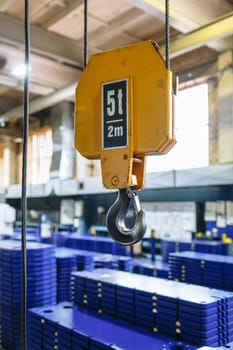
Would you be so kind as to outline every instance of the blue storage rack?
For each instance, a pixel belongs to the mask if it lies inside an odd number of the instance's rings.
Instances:
[[[169,276],[172,280],[173,279],[206,286],[233,291],[233,281],[231,277],[233,270],[233,257],[214,254],[206,254],[187,251],[188,252],[176,253],[171,253],[169,257],[169,265],[170,269]]]
[[[210,241],[198,240],[194,240],[190,242],[183,241],[167,240],[162,240],[161,243],[161,249],[162,259],[164,262],[168,262],[169,254],[174,252],[193,251],[197,252],[215,254],[224,255],[228,255],[228,244],[224,243],[220,241]]]
[[[50,350],[54,349],[69,350],[111,350],[140,350],[144,349],[157,350],[169,350],[180,349],[193,350],[197,348],[184,342],[175,340],[165,336],[157,334],[152,335],[145,331],[140,330],[136,327],[115,323],[109,318],[100,318],[95,315],[73,307],[67,303],[62,303],[56,306],[51,306],[44,308],[34,308],[29,311],[29,350]]]
[[[91,273],[85,272],[76,272],[72,273],[73,281],[73,301],[76,306],[88,308],[98,313],[111,316],[146,329],[153,332],[157,332],[165,334],[177,339],[199,346],[207,345],[210,346],[221,346],[233,341],[233,293],[172,281],[144,276],[119,271],[104,269],[99,269]]]
[[[1,299],[0,303],[1,311],[1,334],[3,347],[9,350],[16,350],[20,349],[20,324],[21,302],[21,243],[11,240],[5,240],[0,243],[0,264],[1,272],[0,277]],[[55,247],[39,243],[27,242],[27,303],[28,307],[33,307],[56,303],[56,274]]]

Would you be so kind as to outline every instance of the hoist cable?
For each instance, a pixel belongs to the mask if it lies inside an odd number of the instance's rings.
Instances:
[[[24,20],[25,42],[25,66],[24,89],[24,106],[23,129],[23,139],[22,162],[22,183],[21,206],[22,215],[21,222],[21,347],[19,347],[23,350],[27,350],[27,268],[26,235],[27,204],[27,155],[28,139],[29,117],[29,75],[30,53],[30,17],[29,12],[30,4],[30,0],[25,0],[25,16]]]
[[[165,3],[165,24],[166,38],[165,47],[166,63],[166,67],[169,71],[170,69],[170,25],[169,8],[169,0],[166,0]]]
[[[86,67],[88,60],[88,0],[84,0],[84,68]]]

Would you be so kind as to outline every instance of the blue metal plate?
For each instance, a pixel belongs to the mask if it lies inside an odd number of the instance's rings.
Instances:
[[[69,329],[76,329],[76,332],[81,332],[91,339],[94,335],[96,341],[106,344],[114,344],[115,349],[116,348],[132,350],[140,350],[145,348],[145,347],[151,350],[157,350],[164,349],[164,346],[170,344],[168,343],[173,341],[169,340],[165,337],[157,335],[151,336],[138,332],[140,331],[126,329],[125,326],[121,326],[116,324],[112,324],[109,320],[107,322],[99,318],[81,312],[77,310],[76,311],[69,309],[64,309],[60,306],[56,306],[52,316],[51,313],[48,313],[49,317],[54,319],[55,322],[58,318],[63,324],[64,327],[69,325]],[[42,317],[45,317],[44,313],[40,312]],[[186,347],[186,349],[191,349],[191,347]],[[176,345],[175,340],[172,344]],[[67,320],[62,320],[63,317]],[[88,329],[88,334],[86,332]],[[105,331],[103,334],[103,329]],[[118,335],[121,334],[121,337]]]
[[[219,321],[219,315],[215,313],[211,315],[206,317],[202,317],[198,316],[198,322],[196,322],[196,316],[192,313],[180,313],[179,311],[179,320],[181,324],[183,323],[187,324],[187,323],[191,322],[190,325],[194,322],[196,326],[201,327],[206,325],[204,324],[211,324]]]
[[[205,339],[203,340],[192,336],[183,332],[180,334],[179,335],[180,339],[188,342],[191,344],[196,344],[197,346],[201,346],[205,345],[213,347],[217,347],[222,345],[218,338],[216,337]]]

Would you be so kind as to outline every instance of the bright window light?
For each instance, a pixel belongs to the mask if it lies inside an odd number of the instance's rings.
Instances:
[[[206,83],[198,86],[181,91],[178,94],[176,104],[175,134],[176,134],[177,143],[170,151],[167,155],[155,156],[149,156],[147,159],[147,172],[164,171],[174,169],[181,169],[194,168],[208,166],[209,160],[209,140],[208,117],[208,87]]]
[[[19,78],[24,78],[26,73],[26,65],[22,63],[23,64],[20,64],[14,68],[12,72],[14,76],[18,77]],[[29,65],[29,70],[30,72],[31,68]]]

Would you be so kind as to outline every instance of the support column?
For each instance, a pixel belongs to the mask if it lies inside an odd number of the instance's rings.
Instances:
[[[216,78],[212,78],[209,82],[209,145],[210,157],[209,155],[210,164],[214,164],[233,163],[233,68],[233,51],[229,50],[221,54],[218,59],[218,74]]]
[[[224,163],[233,162],[233,50],[226,52],[219,56],[218,64],[219,72],[218,93],[219,115],[219,163]]]
[[[218,136],[219,130],[218,126],[219,122],[218,101],[218,83],[217,78],[212,78],[208,83],[208,91],[209,113],[209,163],[212,164],[217,164],[218,162],[218,150],[219,134]]]

